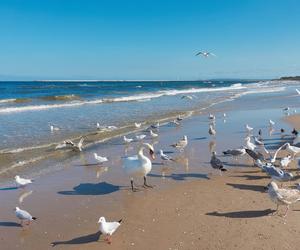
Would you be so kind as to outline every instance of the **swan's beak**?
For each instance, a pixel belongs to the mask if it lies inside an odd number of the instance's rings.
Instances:
[[[149,149],[149,153],[153,161],[155,158],[155,154],[153,150],[151,149]]]

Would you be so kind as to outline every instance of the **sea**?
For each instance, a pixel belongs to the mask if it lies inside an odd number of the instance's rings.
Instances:
[[[204,112],[211,107],[235,101],[237,110],[242,105],[251,104],[251,109],[259,109],[263,103],[258,103],[253,100],[257,95],[275,99],[274,105],[283,108],[288,105],[288,101],[280,102],[283,95],[298,98],[295,88],[300,88],[300,82],[294,81],[266,80],[210,80],[208,81],[18,81],[0,82],[0,159],[2,163],[0,167],[0,176],[10,173],[13,169],[40,161],[52,156],[56,145],[65,140],[70,139],[75,141],[82,137],[87,138],[85,146],[137,130],[133,124],[137,122],[147,125],[172,121],[179,115],[187,117],[200,112]],[[51,132],[51,125],[56,129]],[[237,102],[243,97],[243,102]]]

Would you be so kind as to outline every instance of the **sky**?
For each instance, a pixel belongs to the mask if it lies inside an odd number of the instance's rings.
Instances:
[[[299,13],[300,1],[296,0],[199,0],[195,1],[183,0],[122,0],[0,0],[0,80],[77,79],[119,80],[123,79],[146,80],[189,80],[223,78],[250,78],[254,79],[275,78],[288,75],[300,75],[300,17]],[[209,51],[215,53],[217,57],[206,58],[194,56],[199,51]]]

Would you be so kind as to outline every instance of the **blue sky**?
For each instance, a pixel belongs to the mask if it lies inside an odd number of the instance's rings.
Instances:
[[[155,0],[148,1],[138,0],[31,0],[0,0],[0,80],[41,79],[180,79],[227,78],[272,78],[284,75],[300,75],[300,29],[300,0],[208,0],[203,1]],[[207,59],[193,56],[200,50],[212,51],[217,57]]]

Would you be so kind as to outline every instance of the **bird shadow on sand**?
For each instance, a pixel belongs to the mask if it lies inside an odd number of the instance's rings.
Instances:
[[[117,186],[106,182],[102,182],[98,183],[82,183],[79,185],[74,187],[73,190],[67,191],[59,191],[58,194],[67,195],[104,195],[112,193],[120,190],[121,188],[121,186]]]
[[[0,221],[0,227],[22,227],[22,225],[18,223],[14,222],[4,222]]]
[[[265,186],[257,185],[240,184],[230,183],[226,183],[226,185],[230,186],[237,189],[244,190],[248,190],[253,191],[260,192],[264,193],[265,191]]]
[[[223,162],[224,165],[231,167],[253,167],[253,163],[251,166],[251,164],[239,163],[233,163]]]
[[[0,188],[0,191],[6,191],[15,190],[19,188],[17,187],[3,187],[5,188]]]
[[[99,241],[100,235],[101,237],[101,233],[99,230],[98,232],[87,235],[77,237],[70,240],[64,241],[56,241],[51,243],[51,246],[54,247],[58,245],[75,245],[86,244]]]
[[[247,175],[236,175],[233,177],[246,178],[248,180],[259,180],[263,179],[267,179],[271,178],[267,176],[253,175],[249,175],[245,174]]]
[[[254,218],[261,217],[269,215],[274,212],[274,210],[268,209],[264,210],[251,210],[243,211],[227,212],[223,213],[219,212],[212,212],[206,213],[206,215],[219,217],[236,218]]]
[[[209,180],[210,179],[207,174],[191,173],[175,174],[173,173],[169,175],[165,175],[153,174],[148,174],[148,176],[153,177],[163,178],[167,178],[172,179],[178,181],[183,181],[188,179],[189,178],[197,178]]]

